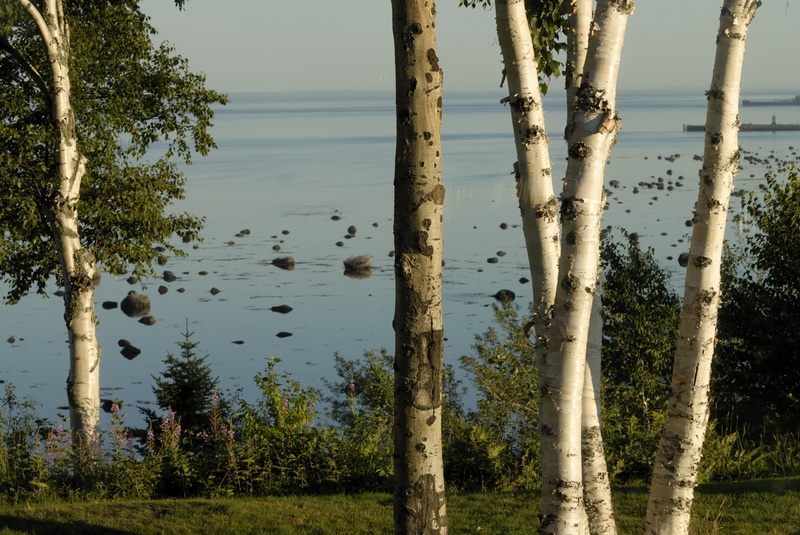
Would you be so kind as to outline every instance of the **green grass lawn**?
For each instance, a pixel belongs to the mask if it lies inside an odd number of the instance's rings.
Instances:
[[[392,532],[392,503],[389,494],[372,494],[290,497],[129,501],[28,504],[0,507],[0,535],[23,534],[48,535],[92,534],[115,535],[146,534],[284,534],[288,535],[341,534],[376,534]],[[800,478],[705,485],[697,489],[692,534],[800,535]],[[534,533],[538,523],[535,493],[483,493],[461,494],[451,493],[447,499],[451,534],[511,534]],[[640,534],[647,491],[642,488],[622,488],[615,491],[618,524],[621,534]]]

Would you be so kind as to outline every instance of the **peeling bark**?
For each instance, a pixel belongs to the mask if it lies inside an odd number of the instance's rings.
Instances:
[[[714,349],[719,298],[721,260],[730,194],[738,167],[738,103],[745,42],[749,26],[761,2],[753,0],[724,0],[717,37],[717,47],[711,87],[707,93],[708,103],[705,149],[685,283],[683,310],[671,384],[672,391],[665,423],[655,460],[644,533],[679,535],[688,533],[694,492],[708,418],[711,365]]]
[[[395,189],[394,237],[395,241],[395,314],[393,325],[395,332],[394,463],[395,481],[394,504],[395,534],[447,534],[447,523],[441,440],[443,341],[441,281],[442,253],[442,222],[444,191],[441,180],[441,151],[442,75],[436,51],[434,2],[422,0],[392,0],[395,47],[397,130],[394,185]]]
[[[616,82],[627,16],[634,10],[632,1],[598,1],[583,77],[576,96],[574,120],[568,127],[569,158],[562,199],[562,234],[559,278],[562,282],[557,289],[545,375],[545,404],[553,404],[557,417],[554,433],[557,462],[557,476],[555,482],[555,513],[545,519],[542,529],[544,533],[579,533],[584,517],[582,447],[582,399],[589,328],[599,261],[600,222],[604,206],[603,189],[604,168],[621,123],[615,108]]]
[[[602,438],[600,416],[601,366],[602,332],[602,301],[600,295],[596,294],[593,302],[583,387],[581,423],[582,427],[582,456],[584,491],[584,506],[587,518],[589,532],[593,535],[616,535],[617,531],[614,516],[610,484]]]
[[[558,276],[559,238],[558,205],[553,188],[550,157],[537,71],[537,62],[528,23],[524,0],[499,0],[496,4],[496,24],[508,85],[508,99],[516,149],[515,178],[531,276],[534,308],[534,333],[536,338],[537,366],[540,371],[546,366],[546,348]],[[544,517],[554,514],[553,502],[554,482],[556,478],[555,447],[550,434],[540,431],[540,451],[542,462],[541,510]],[[539,409],[540,429],[555,424],[554,406],[542,403],[540,398]],[[539,393],[545,390],[544,374],[539,373]]]
[[[70,367],[67,383],[67,392],[70,410],[70,422],[74,444],[95,447],[99,423],[99,368],[101,351],[96,336],[97,320],[94,307],[94,278],[96,270],[96,260],[93,254],[81,245],[78,217],[81,182],[85,172],[86,158],[79,152],[74,112],[70,101],[71,95],[69,65],[70,35],[61,0],[46,0],[39,11],[36,6],[27,0],[17,0],[36,24],[42,39],[50,64],[49,99],[52,104],[52,121],[58,144],[57,156],[58,182],[46,217],[58,250],[65,290],[65,321],[68,332],[70,359]]]

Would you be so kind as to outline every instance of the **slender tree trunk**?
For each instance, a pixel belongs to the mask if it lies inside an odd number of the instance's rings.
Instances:
[[[614,518],[613,505],[601,430],[600,419],[601,396],[602,300],[600,295],[596,293],[592,305],[584,380],[582,402],[582,453],[584,496],[584,505],[588,521],[589,531],[592,535],[599,534],[615,535],[617,531]]]
[[[745,42],[749,26],[761,2],[753,0],[724,0],[721,14],[714,68],[708,99],[704,156],[687,269],[680,332],[676,351],[667,417],[655,460],[644,533],[677,535],[688,533],[694,490],[708,418],[708,401],[711,365],[714,350],[718,307],[720,300],[720,265],[731,189],[739,163],[738,140],[738,103]]]
[[[71,93],[69,67],[70,35],[61,0],[46,0],[43,4],[41,13],[29,0],[18,0],[23,7],[36,23],[46,49],[51,71],[51,93],[53,126],[57,139],[57,160],[58,184],[53,197],[48,220],[59,254],[65,291],[65,320],[68,332],[70,359],[70,368],[67,384],[71,429],[76,445],[93,445],[99,424],[99,374],[100,350],[96,336],[97,320],[94,307],[94,279],[97,265],[94,255],[83,247],[80,240],[78,218],[81,181],[85,172],[86,158],[79,152],[74,113],[70,101]]]
[[[600,398],[602,338],[601,297],[596,294],[593,304],[585,371],[582,411],[582,454],[584,493],[584,504],[590,533],[617,534],[613,512],[613,504],[600,423]],[[593,16],[591,0],[565,0],[562,10],[567,14],[566,33],[567,37],[566,92],[568,119],[565,135],[568,145],[575,141],[571,137],[575,130],[569,126],[575,124],[578,107],[577,99],[583,78],[585,65],[589,50],[589,40]]]
[[[574,124],[577,107],[577,97],[583,78],[585,64],[588,53],[590,32],[593,17],[592,8],[593,0],[563,0],[562,10],[566,15],[565,31],[567,38],[567,55],[565,69],[565,81],[567,112],[567,126],[565,130],[565,138],[569,144],[571,140],[570,125]]]
[[[498,37],[503,57],[509,92],[508,98],[515,141],[517,161],[515,167],[517,192],[522,219],[532,283],[534,308],[534,331],[536,338],[537,366],[540,371],[546,367],[546,349],[558,274],[559,240],[558,203],[554,194],[548,141],[539,86],[537,61],[531,37],[524,0],[498,0],[496,4],[496,21]],[[556,478],[555,446],[551,430],[556,424],[555,406],[543,403],[540,397],[539,408],[539,427],[542,473],[541,506],[543,516],[554,514],[553,486]],[[542,391],[544,375],[539,372],[539,391]]]
[[[435,34],[435,4],[428,0],[392,0],[396,79],[397,141],[395,165],[395,217],[394,221],[396,298],[394,323],[395,337],[394,461],[395,481],[394,506],[395,534],[447,534],[447,526],[441,440],[443,343],[441,280],[444,189],[441,179],[441,142],[440,138],[442,73],[438,62]]]
[[[598,3],[584,75],[576,100],[576,112],[568,149],[568,166],[561,207],[562,227],[559,281],[556,297],[545,382],[545,397],[557,408],[557,425],[554,431],[557,451],[558,471],[555,485],[556,511],[552,518],[546,518],[542,527],[543,533],[577,533],[584,513],[581,452],[581,409],[589,325],[599,262],[600,221],[605,202],[603,191],[604,168],[621,123],[615,107],[616,81],[627,17],[633,11],[633,3],[625,0],[607,0]]]

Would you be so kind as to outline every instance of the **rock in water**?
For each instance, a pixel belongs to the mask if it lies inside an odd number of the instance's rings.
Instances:
[[[295,266],[295,261],[294,257],[287,257],[277,258],[272,261],[272,264],[282,269],[289,270],[293,270]]]
[[[289,306],[284,304],[282,305],[271,306],[271,311],[277,312],[279,313],[286,314],[292,311],[293,309]]]
[[[130,291],[126,297],[120,302],[120,309],[129,317],[139,317],[148,315],[150,312],[150,298],[143,294],[139,294],[134,291]]]
[[[146,325],[150,326],[155,324],[157,320],[152,316],[146,316],[141,318],[140,318],[139,322],[145,325]]]
[[[513,291],[506,289],[500,289],[494,296],[497,300],[504,301],[513,301],[515,298],[515,294]]]
[[[372,266],[372,259],[367,256],[352,256],[344,261],[344,272],[349,273],[363,271],[368,271]]]
[[[136,358],[142,351],[129,343],[128,345],[124,346],[120,352],[122,356],[129,360]]]

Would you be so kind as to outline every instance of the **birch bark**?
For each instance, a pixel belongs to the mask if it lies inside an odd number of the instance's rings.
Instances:
[[[61,0],[45,0],[41,11],[28,0],[19,0],[20,4],[37,25],[50,65],[50,92],[53,126],[57,139],[57,156],[58,182],[49,207],[48,222],[58,249],[65,291],[65,320],[68,332],[70,359],[70,367],[67,384],[71,429],[75,443],[93,446],[99,424],[99,367],[101,351],[96,338],[96,318],[94,306],[94,279],[96,272],[96,261],[94,255],[82,246],[79,232],[78,217],[81,181],[85,172],[86,159],[79,151],[74,111],[72,107],[69,65],[70,33]]]
[[[617,531],[613,509],[613,504],[601,429],[600,415],[601,407],[601,362],[602,340],[602,300],[600,295],[596,293],[593,302],[588,337],[587,354],[583,388],[581,422],[583,479],[584,489],[584,506],[587,518],[589,531],[592,535],[598,534],[615,535]]]
[[[616,81],[627,17],[633,10],[633,3],[626,0],[599,1],[594,21],[595,32],[590,36],[589,49],[581,85],[576,97],[576,111],[574,123],[568,126],[568,165],[561,206],[562,229],[558,284],[545,378],[545,403],[552,403],[557,413],[555,436],[558,471],[555,486],[556,510],[552,517],[543,519],[543,533],[577,533],[584,512],[581,452],[581,409],[589,325],[599,262],[600,221],[605,201],[603,193],[604,168],[621,123],[615,107]]]
[[[749,26],[761,2],[754,0],[725,0],[721,12],[714,67],[708,98],[704,155],[685,282],[684,302],[671,384],[672,393],[669,402],[667,416],[655,460],[646,517],[645,533],[678,535],[688,533],[694,491],[708,418],[708,401],[711,365],[714,349],[720,292],[720,265],[730,194],[739,162],[738,139],[738,106],[745,42]]]
[[[574,124],[577,107],[577,97],[583,78],[584,69],[589,47],[589,39],[592,21],[592,0],[564,0],[562,10],[566,14],[565,31],[567,38],[567,55],[565,69],[565,80],[567,115],[567,124],[565,130],[565,138],[569,144],[571,135],[570,125]]]
[[[534,331],[536,338],[537,369],[542,370],[546,367],[546,348],[558,273],[559,239],[558,205],[553,188],[550,157],[538,77],[537,61],[531,37],[524,0],[498,0],[496,4],[496,22],[508,86],[509,96],[503,100],[509,104],[515,141],[517,161],[515,165],[516,185],[531,275],[534,307]],[[553,515],[553,483],[556,478],[555,450],[550,429],[554,426],[556,417],[553,404],[543,404],[539,399],[540,445],[542,468],[541,507],[543,516]],[[539,373],[539,391],[542,391],[544,376]]]
[[[447,534],[447,522],[441,440],[443,343],[441,295],[443,187],[441,177],[441,154],[442,74],[437,55],[435,32],[435,4],[429,0],[392,0],[395,55],[397,124],[397,139],[394,182],[395,192],[395,214],[394,222],[396,299],[393,325],[395,332],[394,464],[395,478],[394,506],[395,534]]]

